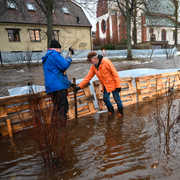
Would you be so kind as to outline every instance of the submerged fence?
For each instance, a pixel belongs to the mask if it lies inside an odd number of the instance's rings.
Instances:
[[[136,87],[133,86],[133,82],[134,78],[132,77],[127,77],[121,78],[121,84],[122,90],[120,93],[121,98],[124,107],[139,102],[156,97],[158,95],[162,95],[171,89],[176,89],[176,90],[180,89],[180,72],[171,72],[167,73],[152,75],[137,77],[135,79],[135,83]],[[33,94],[26,94],[1,98],[0,99],[0,135],[3,136],[9,135],[10,137],[15,132],[25,129],[22,120],[27,122],[31,120],[32,118],[31,114],[30,109],[32,105],[30,100],[33,98]],[[94,102],[95,98],[93,93],[92,95],[89,88],[89,83],[84,88],[77,93],[77,117],[83,116],[97,112],[97,109],[95,109]],[[36,93],[40,102],[39,106],[39,110],[44,111],[52,107],[52,101],[49,95],[47,95],[45,91]],[[98,79],[93,83],[94,90],[98,105],[99,111],[105,110],[106,107],[103,101],[103,94],[101,90],[101,85]],[[69,103],[68,120],[73,119],[75,116],[74,97],[74,93],[72,89],[68,89],[69,93],[68,98]],[[110,99],[114,107],[117,108],[111,94]]]

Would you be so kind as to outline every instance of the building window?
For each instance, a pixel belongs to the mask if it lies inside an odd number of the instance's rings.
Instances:
[[[166,31],[163,29],[161,33],[162,39],[162,41],[165,41],[166,39]]]
[[[40,30],[38,29],[34,30],[29,30],[30,34],[30,38],[31,42],[40,42]]]
[[[68,8],[64,6],[63,8],[62,6],[62,10],[64,14],[70,14],[68,9],[66,9]]]
[[[95,39],[96,39],[96,35],[94,31],[92,31],[92,38]]]
[[[151,34],[150,39],[150,41],[156,41],[156,38],[155,34]]]
[[[21,29],[9,29],[8,27],[7,32],[8,30],[8,35],[9,41],[13,41],[18,42],[20,41],[20,37],[19,30]]]
[[[58,42],[59,40],[59,30],[54,30],[53,33],[53,38],[57,40]]]
[[[106,29],[106,23],[104,19],[101,24],[101,28],[103,33],[105,33]]]
[[[151,33],[149,34],[153,34],[154,31],[153,28],[150,28],[149,32]]]
[[[76,19],[77,23],[81,23],[80,20],[79,16],[78,18],[77,16]]]
[[[36,11],[36,9],[34,5],[35,4],[30,3],[26,3],[27,7],[28,10],[31,11]]]
[[[17,10],[17,6],[16,6],[15,2],[9,1],[7,1],[7,5],[8,9],[12,9]]]

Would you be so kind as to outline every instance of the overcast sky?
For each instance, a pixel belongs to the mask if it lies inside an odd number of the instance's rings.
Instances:
[[[96,22],[96,17],[95,18],[96,15],[95,13],[95,16],[93,16],[90,14],[84,9],[83,9],[92,26],[92,31],[96,31],[96,24],[97,20]]]
[[[96,31],[96,21],[97,23],[96,18],[96,14],[97,6],[96,4],[97,0],[84,0],[84,2],[83,4],[83,0],[74,0],[74,2],[78,2],[77,4],[82,7],[82,8],[90,22],[92,26],[92,31]]]

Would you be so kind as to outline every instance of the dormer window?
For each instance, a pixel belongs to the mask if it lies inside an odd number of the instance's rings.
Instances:
[[[36,11],[36,9],[34,5],[35,4],[30,3],[26,3],[27,7],[28,10],[31,11]]]
[[[81,23],[80,20],[79,16],[78,18],[77,16],[76,19],[77,23]]]
[[[7,1],[7,5],[8,9],[13,9],[17,10],[17,6],[16,6],[15,2],[9,1]]]
[[[68,8],[64,6],[63,8],[62,6],[62,10],[64,14],[70,14],[68,9],[66,9]]]

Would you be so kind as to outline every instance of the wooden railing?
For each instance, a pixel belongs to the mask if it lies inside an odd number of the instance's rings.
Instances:
[[[123,105],[124,106],[125,106],[136,103],[137,102],[136,93],[136,88],[134,88],[133,83],[133,77],[122,77],[124,78],[120,78],[121,82],[121,88],[120,95]],[[106,109],[105,103],[103,101],[103,93],[101,89],[102,89],[101,85],[99,80],[97,80],[93,82],[94,88],[96,95],[97,100],[98,102],[99,110],[103,110]],[[113,105],[113,106],[117,108],[114,100],[113,97],[112,92],[110,95],[110,100]]]
[[[171,88],[175,89],[179,89],[180,87],[180,72],[169,72],[171,73],[166,73],[153,75],[138,77],[135,78],[135,80],[137,92],[138,101],[141,101],[145,99],[149,99],[157,95],[161,95],[167,92]]]
[[[26,95],[20,95],[1,98],[0,99],[0,135],[1,133],[3,137],[9,134],[11,136],[13,132],[20,131],[18,130],[23,130],[24,126],[24,125],[22,121],[23,118],[23,121],[27,121],[31,119],[32,118],[30,110],[31,102],[31,101],[34,97],[33,96],[35,95],[24,94]],[[92,113],[98,112],[96,111],[93,103],[94,97],[90,92],[89,87],[89,82],[84,88],[77,93],[77,112],[78,117]],[[39,100],[40,98],[39,105],[41,110],[46,110],[47,108],[51,108],[52,101],[49,95],[46,94],[46,92],[41,92],[39,93],[35,93]],[[74,104],[74,94],[72,89],[69,90],[68,100],[69,104],[68,119],[72,119],[75,117]]]
[[[133,77],[125,77],[121,78],[121,87],[122,89],[120,93],[121,99],[123,103],[123,106],[127,106],[135,103],[138,101],[142,101],[146,99],[150,99],[156,97],[156,95],[161,95],[165,93],[171,89],[180,89],[180,72],[172,72],[168,73],[153,75],[138,77],[135,78],[135,88],[133,85]],[[25,129],[22,121],[22,119],[26,121],[30,120],[32,117],[30,111],[31,105],[31,101],[33,97],[33,94],[29,94],[25,95],[20,95],[0,98],[0,133],[3,137],[9,134],[11,137],[14,132]],[[89,86],[89,82],[83,89],[78,91],[76,105],[77,103],[77,115],[78,117],[97,112],[94,106],[94,95],[90,91]],[[52,107],[52,101],[49,95],[46,94],[46,92],[35,93],[40,101],[39,107],[40,109],[46,111],[47,109]],[[101,90],[101,85],[98,79],[92,83],[94,87],[96,97],[100,111],[106,109],[106,107],[103,101],[103,94]],[[75,118],[74,103],[74,93],[72,89],[68,89],[69,93],[68,98],[69,104],[68,119],[72,119]],[[110,99],[114,107],[117,108],[116,104],[113,99],[111,93]]]

